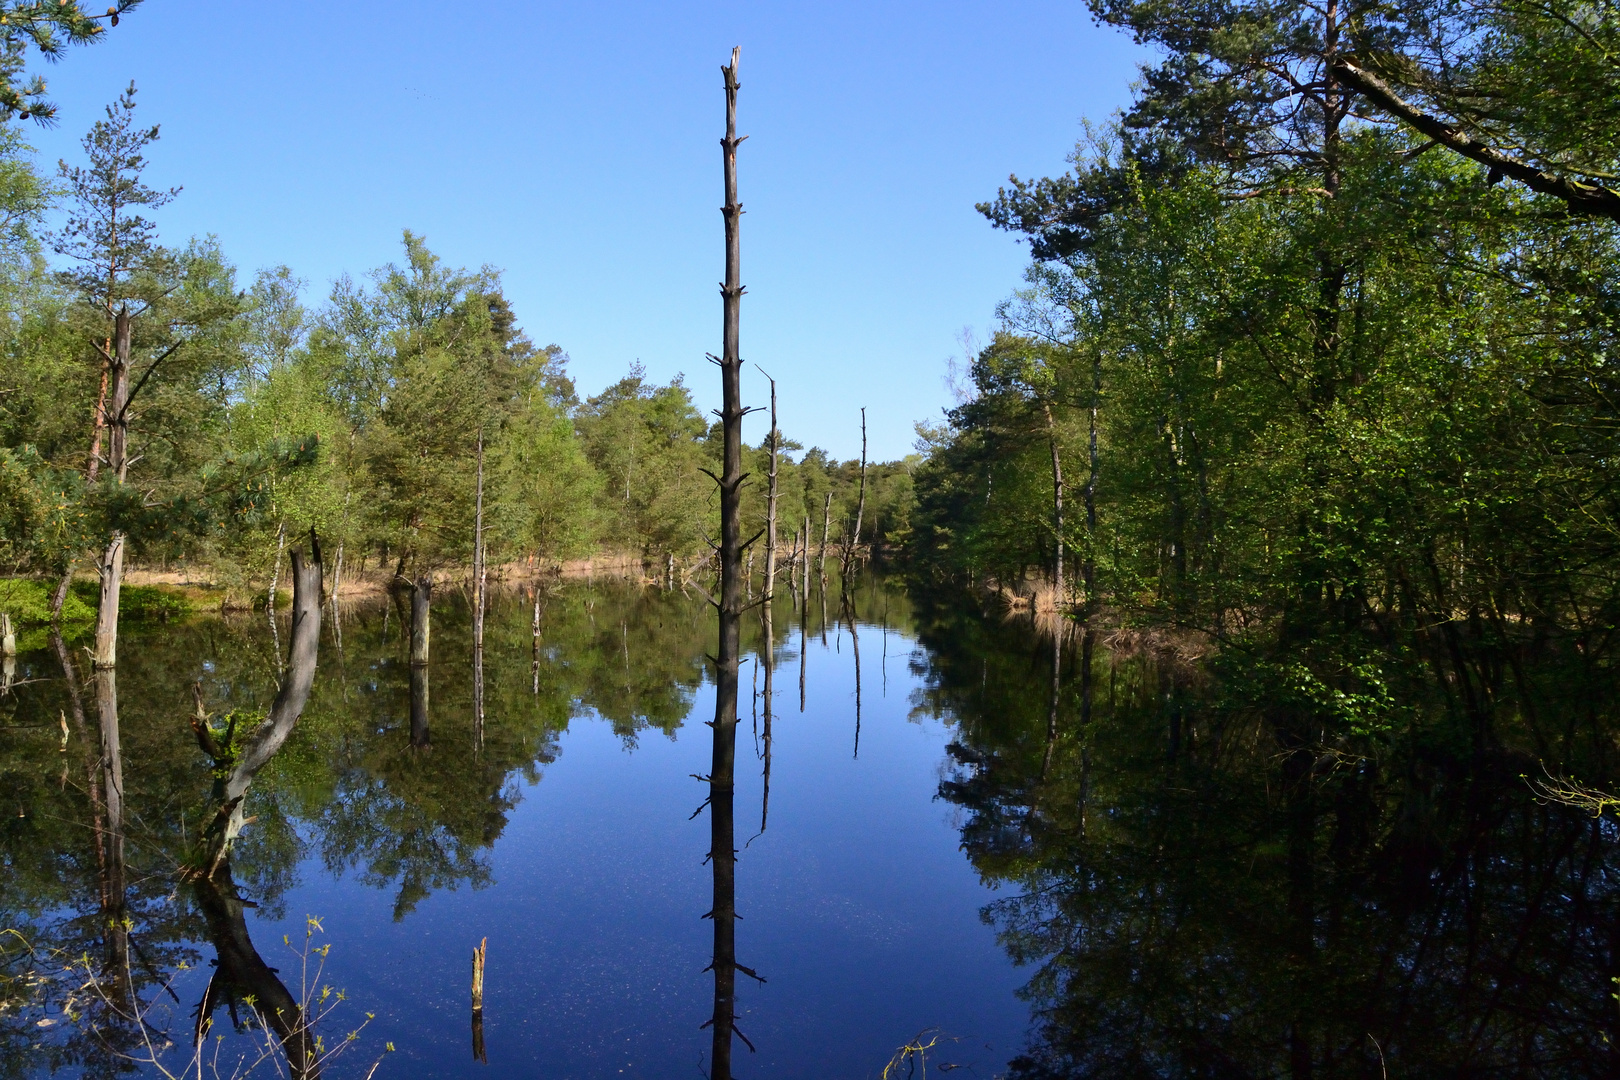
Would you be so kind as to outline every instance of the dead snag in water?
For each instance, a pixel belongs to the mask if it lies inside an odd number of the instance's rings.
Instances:
[[[472,956],[471,1002],[472,1008],[471,1022],[472,1030],[473,1056],[475,1060],[487,1064],[487,1054],[485,1044],[483,1026],[483,994],[487,941],[487,937],[481,940],[480,945],[474,948]]]
[[[246,822],[244,811],[245,798],[255,776],[287,740],[299,719],[311,690],[317,664],[320,627],[320,601],[323,570],[318,541],[312,529],[310,535],[311,560],[306,564],[301,551],[295,548],[290,556],[294,589],[291,639],[278,693],[265,719],[249,735],[239,750],[235,747],[235,718],[223,732],[211,727],[198,695],[199,716],[191,722],[201,748],[214,759],[216,769],[228,770],[214,782],[215,814],[205,827],[203,837],[204,876],[214,876]],[[226,738],[223,746],[216,737],[222,735]]]

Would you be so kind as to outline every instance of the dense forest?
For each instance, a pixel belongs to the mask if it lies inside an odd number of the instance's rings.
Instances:
[[[719,427],[699,410],[683,378],[654,385],[638,366],[593,396],[580,394],[559,345],[537,346],[520,328],[493,267],[470,271],[446,265],[418,234],[404,231],[400,261],[335,281],[319,306],[305,306],[307,283],[286,266],[262,269],[245,284],[215,238],[166,247],[151,215],[182,192],[154,190],[141,177],[160,130],[138,119],[133,85],[83,139],[84,162],[47,174],[14,128],[0,145],[4,386],[0,388],[0,569],[47,583],[53,610],[87,618],[98,602],[92,580],[120,536],[128,558],[150,569],[183,563],[197,579],[220,586],[224,603],[260,602],[285,574],[284,549],[313,527],[328,551],[329,584],[378,570],[409,576],[468,568],[481,534],[486,559],[548,571],[569,560],[611,556],[684,577],[710,557]],[[839,461],[777,433],[780,543],[817,559],[859,532],[863,550],[893,546],[906,537],[914,459],[890,463]],[[748,450],[743,522],[751,534],[763,526],[772,434]],[[17,618],[46,618],[47,601],[17,594]]]
[[[1217,663],[1270,703],[1288,742],[1386,734],[1405,727],[1413,711],[1402,687],[1436,685],[1477,747],[1494,744],[1498,719],[1533,707],[1526,672],[1531,659],[1555,657],[1593,674],[1604,672],[1620,597],[1614,363],[1620,199],[1607,187],[1616,166],[1618,24],[1612,4],[1166,4],[1151,0],[1094,0],[1093,14],[1158,49],[1124,115],[1087,133],[1064,176],[1013,182],[979,210],[1028,242],[1034,260],[944,424],[923,429],[929,453],[917,476],[913,550],[925,571],[1143,625],[1196,633],[1220,653]]]

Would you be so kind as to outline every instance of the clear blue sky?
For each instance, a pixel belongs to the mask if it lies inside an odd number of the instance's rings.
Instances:
[[[158,218],[167,241],[215,232],[247,284],[256,268],[285,263],[310,282],[307,299],[318,303],[332,278],[398,258],[400,230],[415,229],[451,264],[498,266],[524,329],[569,351],[582,393],[596,392],[639,360],[656,381],[684,372],[703,408],[718,403],[717,375],[703,353],[718,350],[723,263],[719,137],[724,129],[720,65],[741,45],[740,190],[744,204],[742,354],[777,377],[784,432],[848,458],[859,454],[859,406],[867,405],[872,457],[894,458],[910,450],[914,420],[936,417],[948,398],[941,376],[964,326],[985,336],[997,302],[1019,284],[1026,250],[972,210],[1014,171],[1025,176],[1060,172],[1086,118],[1102,120],[1124,103],[1142,53],[1122,34],[1093,25],[1082,2],[910,3],[477,3],[149,0],[100,43],[42,68],[60,110],[58,129],[29,133],[45,162],[79,158],[78,138],[131,78],[139,85],[142,120],[163,125],[148,179],[186,189]],[[762,379],[744,382],[750,404],[767,403]]]

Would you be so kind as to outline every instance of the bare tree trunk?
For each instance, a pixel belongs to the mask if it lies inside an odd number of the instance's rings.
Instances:
[[[198,714],[192,725],[202,749],[214,759],[216,769],[228,770],[214,782],[215,815],[206,826],[203,834],[205,875],[210,878],[220,869],[245,822],[245,799],[254,777],[283,745],[299,720],[313,684],[318,657],[320,626],[320,592],[324,573],[318,542],[312,529],[310,535],[311,561],[305,564],[302,551],[295,548],[290,555],[294,591],[291,639],[279,690],[264,721],[248,737],[239,753],[233,748],[234,729],[225,731],[222,745],[209,725],[198,690]]]
[[[780,439],[777,423],[775,380],[766,375],[770,385],[771,432],[770,437],[771,449],[767,504],[765,578],[763,594],[767,608],[774,597],[774,587],[777,563],[777,515],[779,443]]]
[[[411,600],[411,629],[410,662],[412,666],[424,666],[429,663],[430,651],[430,608],[432,588],[432,581],[429,575],[418,576],[413,586]]]
[[[72,582],[74,571],[74,561],[70,559],[67,566],[53,591],[50,603],[50,618],[53,623],[59,622],[62,610]]]
[[[1088,544],[1086,556],[1082,569],[1088,609],[1096,604],[1096,575],[1095,556],[1096,534],[1096,497],[1099,475],[1098,429],[1101,385],[1101,353],[1095,352],[1093,358],[1092,397],[1090,407],[1088,439],[1089,471],[1083,495],[1087,522]]]
[[[744,412],[740,398],[740,300],[744,290],[740,280],[740,205],[737,198],[736,151],[739,141],[735,132],[738,50],[734,48],[730,64],[722,69],[726,96],[726,134],[722,142],[725,191],[726,276],[723,288],[722,408],[723,458],[720,480],[721,524],[716,695],[709,805],[711,821],[710,857],[713,874],[713,955],[714,989],[710,1080],[731,1080],[731,1056],[736,1013],[735,992],[736,973],[735,922],[734,776],[742,601],[740,500],[742,477],[742,423]]]
[[[824,513],[823,534],[819,551],[818,574],[821,578],[825,579],[825,563],[830,531],[830,514],[831,490],[826,493],[824,504]]]
[[[285,547],[286,526],[285,517],[278,524],[277,545],[272,568],[272,577],[267,596],[267,613],[273,624],[275,618],[280,566]]]
[[[478,432],[475,506],[473,626],[473,710],[475,749],[482,751],[484,734],[484,627],[487,592],[487,555],[484,542],[483,509],[484,483],[484,451],[483,430]]]
[[[865,411],[865,407],[861,407],[862,450],[857,511],[853,539],[854,545],[858,548],[860,544],[863,526],[867,462],[867,433]]]
[[[481,652],[483,645],[485,601],[487,582],[486,554],[484,549],[483,506],[484,471],[484,452],[483,433],[481,429],[478,434],[476,479],[473,566],[473,630],[475,650]]]
[[[334,617],[341,581],[344,558],[344,541],[340,539],[339,547],[336,554],[329,598],[334,607]]]
[[[1053,483],[1053,520],[1055,540],[1053,579],[1055,592],[1054,605],[1059,611],[1063,608],[1065,596],[1064,559],[1065,537],[1064,504],[1064,484],[1055,421],[1049,403],[1043,402],[1042,406],[1046,421],[1050,452]]]
[[[108,366],[112,391],[107,411],[108,447],[108,463],[119,484],[125,483],[129,463],[127,438],[128,428],[127,408],[130,398],[129,372],[131,343],[131,319],[126,309],[120,309],[115,318],[114,346]],[[97,668],[111,668],[116,666],[119,602],[125,550],[125,536],[121,531],[114,529],[99,564],[100,594],[93,665]]]

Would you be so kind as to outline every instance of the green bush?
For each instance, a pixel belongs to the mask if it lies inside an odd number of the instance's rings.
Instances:
[[[193,609],[191,602],[183,595],[155,586],[134,586],[125,584],[120,591],[119,613],[121,620],[136,621],[161,621],[189,614]],[[99,601],[99,585],[93,581],[75,581],[71,591],[82,598],[92,615]]]
[[[120,620],[139,621],[159,621],[190,614],[195,607],[186,596],[155,586],[126,586],[120,590]],[[33,578],[0,578],[0,610],[9,613],[16,625],[23,626],[49,623],[49,604],[53,583]],[[64,603],[62,617],[64,624],[89,622],[95,619],[99,596],[97,583],[93,581],[75,581]]]
[[[50,622],[50,595],[54,584],[43,580],[31,578],[0,578],[0,610],[10,614],[14,622],[20,625],[42,624]],[[62,613],[63,622],[92,621],[95,617],[94,590],[88,604],[77,594],[79,590],[73,589],[65,600]]]

